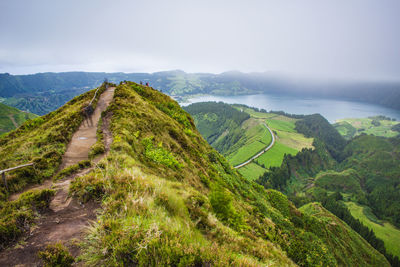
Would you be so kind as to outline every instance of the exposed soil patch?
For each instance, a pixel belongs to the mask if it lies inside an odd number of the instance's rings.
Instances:
[[[105,91],[101,96],[99,100],[96,108],[92,116],[92,120],[84,121],[79,128],[74,134],[71,141],[68,146],[66,151],[63,157],[63,161],[61,165],[61,169],[77,163],[88,158],[90,147],[96,143],[96,135],[98,123],[102,112],[106,110],[113,98],[115,88],[113,87]]]
[[[84,205],[80,205],[75,199],[65,208],[56,212],[50,210],[38,220],[37,226],[32,228],[30,234],[25,237],[23,241],[20,241],[20,245],[15,246],[4,251],[0,255],[0,266],[40,266],[41,262],[37,255],[38,251],[43,250],[49,243],[61,242],[70,249],[71,254],[75,257],[79,255],[79,248],[74,244],[74,240],[81,240],[85,228],[88,224],[90,220],[94,220],[96,216],[95,210],[99,207],[98,203],[90,202]]]

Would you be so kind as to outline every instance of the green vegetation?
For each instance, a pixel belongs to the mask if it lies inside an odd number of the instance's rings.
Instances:
[[[76,164],[75,164],[65,168],[56,174],[53,178],[53,180],[60,180],[73,174],[78,172],[78,171],[86,168],[91,166],[91,161],[89,160],[84,160]]]
[[[30,225],[38,215],[49,207],[50,199],[56,193],[52,190],[36,190],[23,193],[18,200],[9,202],[5,201],[0,202],[0,249],[5,248],[10,243],[17,240],[19,236],[20,236],[28,230]]]
[[[1,103],[0,104],[0,135],[15,129],[27,120],[33,119],[37,117],[37,115],[30,113],[24,112],[12,107],[10,107]]]
[[[235,109],[230,105],[222,103],[208,102],[196,103],[184,108],[186,111],[192,115],[197,127],[209,144],[225,155],[229,153],[232,149],[232,144],[241,143],[245,141],[245,134],[241,127],[242,123],[251,117],[247,114],[239,111]]]
[[[194,120],[169,97],[151,88],[129,82],[116,87],[113,101],[107,110],[107,116],[112,114],[110,128],[113,138],[109,153],[98,163],[98,167],[85,175],[77,177],[71,184],[70,194],[82,201],[97,200],[101,206],[101,212],[89,228],[81,247],[83,253],[80,257],[81,264],[95,266],[147,265],[172,266],[296,266],[333,266],[351,264],[388,266],[386,259],[332,214],[324,212],[336,225],[329,224],[319,215],[297,209],[287,197],[278,191],[264,188],[255,182],[245,179],[217,152],[207,144],[195,127]],[[41,255],[49,264],[70,262],[68,252],[62,247],[56,245],[49,248]],[[43,124],[52,125],[56,123],[65,125],[74,111],[73,104],[65,109],[61,121],[57,116],[46,118]],[[16,141],[26,136],[35,147],[42,139],[34,139],[27,130],[10,132]],[[19,207],[15,206],[1,211],[22,212]],[[14,153],[27,149],[20,146]],[[12,206],[18,202],[2,202]],[[37,129],[45,130],[39,125]]]
[[[344,119],[338,120],[334,125],[338,132],[348,140],[355,136],[359,135],[363,133],[367,134],[371,134],[376,136],[391,137],[396,137],[399,133],[396,129],[396,125],[399,125],[400,123],[383,116],[376,116],[374,117],[354,119]]]
[[[312,137],[317,138],[322,141],[333,158],[339,159],[341,152],[346,144],[345,140],[326,119],[319,114],[315,114],[306,116],[302,119],[296,122],[296,128],[295,128],[298,132],[302,133],[307,137]]]
[[[90,159],[94,159],[97,155],[103,154],[105,151],[104,137],[102,129],[102,126],[104,117],[104,113],[108,112],[106,111],[102,113],[99,121],[98,122],[96,134],[96,142],[90,149],[89,153],[89,157]]]
[[[303,266],[323,265],[328,266],[336,265],[341,261],[333,255],[350,255],[348,260],[365,264],[373,262],[385,266],[389,265],[381,255],[367,245],[357,248],[361,254],[352,254],[348,247],[338,247],[325,243],[324,238],[317,233],[325,226],[311,216],[301,212],[282,194],[274,190],[266,190],[255,183],[244,179],[229,165],[227,161],[208,145],[195,128],[192,118],[168,97],[150,88],[143,87],[133,83],[117,86],[113,103],[109,108],[112,113],[111,128],[113,135],[113,141],[109,155],[98,164],[101,168],[75,180],[71,187],[71,193],[85,201],[93,198],[101,200],[103,211],[90,229],[83,245],[82,262],[91,265],[163,265],[186,266],[190,265],[245,266],[271,265],[276,266],[290,266],[296,264]],[[181,165],[178,169],[173,165],[161,164],[148,155],[149,146],[150,150],[162,148]],[[361,238],[354,236],[361,243]]]
[[[280,166],[282,163],[283,159],[285,155],[293,155],[297,154],[298,150],[292,148],[282,144],[281,142],[276,142],[276,143],[272,148],[255,160],[255,162],[259,165],[264,167],[264,169],[267,169],[273,166]]]
[[[0,168],[4,169],[31,162],[34,162],[34,166],[27,167],[7,173],[7,178],[10,192],[6,192],[4,186],[0,186],[0,200],[3,201],[7,198],[7,194],[20,191],[29,184],[39,183],[45,179],[50,178],[58,168],[62,157],[73,134],[82,122],[83,118],[81,114],[81,109],[85,102],[89,102],[96,90],[93,90],[75,98],[59,109],[44,116],[33,119],[26,122],[19,128],[0,137]],[[98,97],[105,88],[103,85],[97,95],[94,105],[96,105]]]
[[[330,244],[333,246],[347,246],[349,249],[345,251],[345,254],[335,254],[339,251],[334,252],[339,266],[358,266],[361,264],[354,259],[364,257],[361,252],[363,248],[368,247],[372,250],[374,249],[363,239],[359,238],[358,234],[356,233],[345,223],[332,214],[318,203],[310,203],[300,208],[300,211],[306,214],[311,215],[313,219],[320,222],[320,228],[319,235],[325,242]],[[365,264],[368,266],[379,266],[379,257],[376,253],[374,257],[370,258]]]
[[[69,252],[67,248],[65,248],[61,243],[57,243],[55,244],[51,244],[47,245],[46,249],[38,253],[39,258],[43,261],[45,267],[67,267],[72,266],[75,260]]]
[[[262,150],[270,144],[272,139],[271,135],[267,128],[262,124],[257,124],[260,122],[255,122],[255,124],[249,122],[249,125],[244,125],[245,129],[245,135],[244,137],[246,141],[242,143],[240,147],[232,153],[226,156],[227,158],[232,165],[237,165],[249,159],[256,154]]]
[[[316,118],[308,119],[308,124],[300,121],[307,120],[307,116],[295,124],[301,126],[302,131],[315,138],[314,144],[315,150],[303,150],[295,156],[288,156],[284,158],[283,163],[280,168],[273,168],[256,181],[268,188],[274,188],[286,193],[298,207],[312,201],[320,201],[326,208],[345,221],[356,231],[366,239],[373,246],[386,256],[389,261],[395,266],[400,262],[392,254],[393,249],[387,238],[379,239],[382,235],[375,234],[369,229],[353,218],[345,206],[326,200],[327,196],[341,192],[345,200],[368,206],[371,210],[371,214],[375,214],[381,220],[385,220],[398,227],[399,225],[400,200],[399,190],[400,158],[398,157],[400,149],[400,141],[397,137],[391,139],[362,134],[354,138],[347,143],[343,142],[334,131],[333,127]],[[382,239],[385,243],[390,250],[385,250]]]
[[[344,193],[348,192],[355,193],[361,193],[362,190],[360,184],[360,178],[357,172],[352,169],[347,169],[341,172],[336,172],[331,170],[319,172],[315,178],[315,186],[323,188],[329,191],[339,191]]]
[[[239,172],[248,179],[255,180],[272,166],[280,166],[285,154],[295,155],[299,151],[304,148],[312,148],[312,138],[307,138],[295,131],[297,118],[302,116],[295,116],[279,112],[275,113],[271,113],[242,105],[230,105],[221,103],[209,102],[206,103],[196,103],[184,108],[194,116],[196,125],[203,136],[209,143],[227,158],[232,165],[237,165],[247,160],[269,145],[271,141],[271,136],[264,124],[267,124],[272,130],[276,137],[276,143],[270,150],[257,159],[254,163],[241,168]],[[230,118],[236,118],[235,123],[230,122]],[[235,135],[235,139],[230,137]],[[210,121],[215,121],[215,124]]]
[[[17,239],[23,232],[27,230],[42,209],[47,206],[54,191],[48,190],[43,190],[39,192],[33,192],[29,191],[21,195],[19,199],[15,201],[8,201],[8,197],[10,193],[19,192],[30,184],[35,184],[40,183],[54,175],[58,169],[67,145],[73,134],[82,122],[81,109],[85,102],[89,102],[93,97],[95,90],[93,90],[75,98],[59,109],[44,116],[27,121],[18,128],[0,137],[0,169],[4,169],[28,163],[33,161],[33,166],[26,167],[6,173],[6,177],[9,190],[8,192],[2,182],[0,188],[0,228],[2,238],[0,242],[1,247]],[[88,162],[82,162],[76,166],[72,166],[66,169],[55,178],[61,178],[72,173],[85,166],[87,166]],[[98,97],[105,88],[103,85],[99,90],[94,106],[96,105]]]
[[[238,169],[238,171],[241,175],[247,179],[251,180],[255,180],[265,173],[265,168],[253,162],[249,164],[242,167]]]
[[[368,207],[362,206],[357,204],[353,202],[344,202],[353,216],[357,219],[361,221],[364,225],[373,230],[377,237],[384,241],[385,245],[387,251],[396,256],[400,257],[400,248],[398,244],[400,237],[400,230],[389,223],[378,220]]]

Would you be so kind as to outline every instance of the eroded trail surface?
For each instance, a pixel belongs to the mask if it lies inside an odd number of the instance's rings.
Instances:
[[[61,242],[68,247],[73,256],[78,256],[79,250],[76,241],[81,239],[84,229],[90,221],[96,218],[96,209],[100,206],[92,201],[84,205],[79,203],[76,199],[68,198],[68,191],[71,182],[75,177],[84,175],[91,171],[94,167],[90,167],[55,183],[48,181],[41,185],[36,186],[37,189],[52,188],[58,191],[50,204],[50,210],[39,219],[36,226],[31,228],[30,233],[19,244],[0,253],[0,266],[40,266],[40,261],[37,256],[38,251],[42,250],[50,243]],[[103,112],[111,102],[113,98],[115,87],[110,87],[101,95],[96,108],[92,116],[92,123],[85,120],[73,136],[68,146],[61,165],[61,169],[70,166],[88,158],[90,148],[96,141],[96,136],[97,126]],[[108,127],[110,120],[110,116],[106,116],[103,120],[102,128],[107,152],[112,141],[111,133]],[[20,194],[15,194],[9,200],[13,200],[18,198]],[[104,155],[93,160],[96,164]]]
[[[96,108],[92,116],[91,121],[94,123],[92,124],[88,121],[84,121],[76,132],[73,136],[71,141],[68,146],[63,158],[62,169],[71,165],[76,164],[80,161],[88,159],[88,154],[91,146],[96,143],[96,136],[97,126],[102,113],[109,105],[113,98],[115,88],[111,87],[102,94],[99,100]]]

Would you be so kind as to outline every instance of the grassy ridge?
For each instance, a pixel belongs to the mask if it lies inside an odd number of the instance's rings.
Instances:
[[[369,228],[373,230],[376,236],[384,241],[387,251],[396,256],[400,257],[400,248],[398,244],[400,239],[400,230],[388,222],[381,222],[375,218],[371,218],[367,216],[366,207],[361,206],[353,202],[344,202],[349,209],[351,213],[354,217],[358,219],[365,225]]]
[[[130,83],[117,86],[113,102],[108,110],[113,114],[111,124],[113,139],[110,153],[93,172],[79,178],[72,184],[71,194],[86,200],[92,198],[102,200],[103,211],[91,227],[83,245],[82,262],[92,265],[114,266],[118,265],[221,266],[293,266],[297,264],[303,266],[336,266],[341,260],[336,255],[350,255],[345,263],[357,262],[363,265],[371,264],[389,266],[384,258],[378,253],[366,245],[358,248],[358,253],[346,246],[338,247],[331,243],[320,233],[327,231],[334,235],[336,230],[341,231],[340,225],[332,231],[316,218],[300,211],[282,194],[274,190],[265,190],[256,183],[243,179],[228,163],[225,159],[207,144],[196,129],[190,116],[168,97],[150,88]]]
[[[34,165],[6,173],[6,178],[8,182],[9,192],[0,182],[0,236],[0,248],[17,239],[20,235],[28,230],[30,225],[38,215],[39,213],[47,208],[51,197],[55,193],[51,190],[31,191],[25,192],[17,201],[8,201],[7,199],[10,193],[18,192],[24,189],[27,185],[40,183],[45,179],[52,177],[58,169],[67,145],[72,136],[83,120],[81,113],[81,109],[85,103],[90,101],[96,90],[92,90],[84,94],[74,98],[61,108],[44,116],[27,121],[20,127],[0,137],[0,169],[4,169],[34,161]],[[94,103],[96,105],[99,95],[106,89],[103,85],[99,90]]]

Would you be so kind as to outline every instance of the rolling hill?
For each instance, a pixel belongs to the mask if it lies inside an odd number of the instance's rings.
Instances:
[[[24,122],[27,120],[32,119],[37,117],[37,115],[30,113],[21,111],[13,107],[8,106],[1,103],[0,104],[0,135],[10,131],[17,128],[18,127]]]

